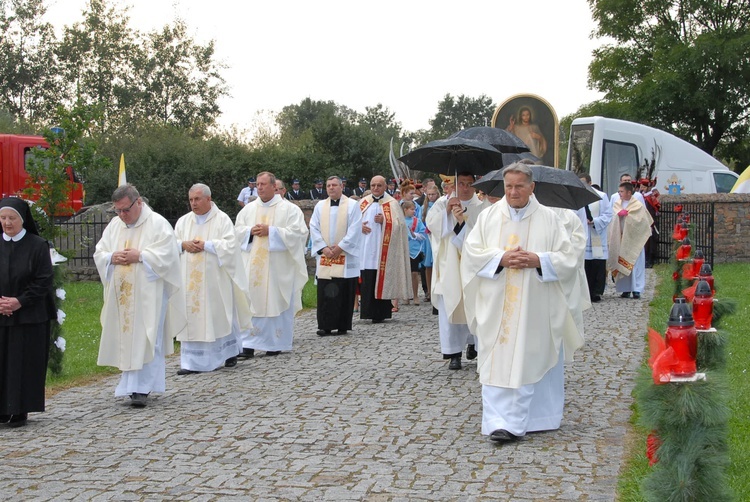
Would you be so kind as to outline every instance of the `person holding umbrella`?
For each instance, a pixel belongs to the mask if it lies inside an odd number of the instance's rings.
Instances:
[[[528,432],[558,429],[561,423],[564,403],[563,361],[571,361],[574,351],[583,346],[583,338],[566,299],[568,284],[577,280],[580,266],[580,251],[572,245],[568,232],[554,211],[542,205],[533,196],[532,166],[516,162],[504,170],[505,197],[480,214],[474,227],[465,240],[461,261],[461,272],[467,321],[478,342],[478,367],[483,403],[482,433],[497,443],[516,441]]]
[[[461,359],[464,348],[466,348],[466,358],[471,360],[477,357],[474,338],[467,324],[464,309],[464,302],[459,272],[462,242],[476,222],[480,212],[490,206],[489,202],[479,200],[472,185],[476,179],[471,173],[461,172],[456,176],[455,190],[436,201],[426,217],[426,223],[430,233],[433,256],[432,285],[431,297],[433,305],[438,309],[441,350],[444,359],[450,359],[449,369],[458,370],[462,368]]]

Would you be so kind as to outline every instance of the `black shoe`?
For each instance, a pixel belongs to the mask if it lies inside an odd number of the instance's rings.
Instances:
[[[383,323],[385,321],[382,319],[372,319],[372,323],[375,324]]]
[[[319,336],[327,336],[331,335],[331,330],[328,330],[318,329],[316,333]]]
[[[282,351],[266,351],[266,356],[276,356],[282,353],[280,352]]]
[[[236,356],[234,357],[228,358],[225,362],[224,366],[228,368],[234,367],[237,365],[238,359]]]
[[[27,423],[28,413],[23,413],[18,415],[12,415],[8,422],[8,427],[15,428],[25,426]]]
[[[641,296],[640,292],[633,292],[632,295],[633,299],[640,299],[641,297]]]
[[[187,375],[199,373],[198,371],[188,370],[189,369],[180,368],[182,369],[178,370],[176,374],[179,375]]]
[[[142,408],[146,407],[148,394],[138,393],[133,393],[130,395],[131,401],[131,406],[138,408]]]
[[[237,357],[243,359],[253,358],[254,356],[254,349],[248,348],[243,348],[242,351]]]
[[[467,360],[474,360],[477,356],[478,354],[475,348],[475,344],[468,344],[466,352],[466,356]]]
[[[455,356],[451,358],[448,369],[451,370],[460,370],[462,367],[461,360],[461,356]]]
[[[631,294],[630,292],[625,292],[620,295],[621,298],[630,298]]]
[[[337,335],[344,335],[348,333],[348,330],[344,329],[340,329],[338,330],[337,331]]]
[[[601,301],[601,296],[599,295],[595,295],[591,297],[591,301],[592,303],[596,303]]]
[[[432,314],[435,315],[439,315],[439,313],[438,309],[433,306],[432,309]]]
[[[501,442],[512,442],[517,441],[521,438],[503,429],[499,429],[492,432],[489,437],[490,441]]]
[[[2,424],[7,423],[10,419],[12,415],[0,415],[0,424]]]

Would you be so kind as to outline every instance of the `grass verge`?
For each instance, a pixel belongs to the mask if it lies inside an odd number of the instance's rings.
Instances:
[[[737,311],[723,320],[722,329],[730,335],[727,358],[727,373],[732,396],[730,406],[732,413],[729,424],[729,444],[731,463],[728,472],[731,487],[735,494],[750,494],[750,383],[747,372],[750,367],[750,340],[747,320],[750,315],[746,278],[750,276],[750,264],[721,264],[714,269],[715,284],[718,299],[734,299],[738,305]],[[650,471],[645,454],[647,431],[637,425],[638,407],[634,403],[632,421],[633,429],[627,443],[628,453],[621,470],[618,485],[618,501],[639,502],[645,500],[640,494],[640,484]],[[649,326],[664,334],[674,291],[671,275],[673,270],[670,265],[660,265],[654,269],[659,277],[654,297],[650,304]],[[649,355],[644,351],[644,363]]]

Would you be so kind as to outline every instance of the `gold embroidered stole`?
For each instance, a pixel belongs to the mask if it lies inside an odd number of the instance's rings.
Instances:
[[[120,332],[122,336],[121,341],[126,345],[125,350],[130,351],[132,346],[135,314],[136,267],[143,266],[139,263],[134,264],[114,266],[113,281],[117,303]],[[126,228],[119,234],[117,249],[122,250],[128,248],[139,249],[139,244],[142,226]]]
[[[321,235],[325,243],[330,247],[340,242],[346,236],[348,219],[348,198],[342,195],[339,203],[337,217],[335,238],[335,242],[329,242],[330,228],[330,223],[331,199],[329,198],[322,203],[320,223]],[[323,279],[340,278],[345,276],[345,254],[343,251],[336,259],[329,259],[324,255],[320,255],[319,266],[316,272],[318,278]]]
[[[253,236],[253,241],[249,256],[249,260],[251,265],[250,276],[250,290],[251,304],[255,312],[266,312],[269,299],[270,253],[269,244],[269,236]],[[265,224],[271,226],[274,221],[276,207],[281,204],[266,206],[258,204],[256,211],[254,224]]]
[[[501,370],[503,380],[509,381],[513,370],[513,363],[518,335],[519,320],[524,306],[522,302],[524,295],[523,289],[525,274],[534,273],[533,269],[513,269],[505,267],[505,288],[502,314],[500,318],[500,324],[499,333],[492,351],[492,368]],[[507,252],[520,246],[526,250],[529,235],[530,217],[525,218],[520,221],[512,221],[507,215],[503,214],[503,222],[500,234],[500,247]],[[503,360],[499,365],[495,360],[498,356]]]
[[[188,328],[188,339],[193,339],[193,337],[205,333],[206,323],[206,251],[196,253],[186,253],[186,277],[183,277],[187,292],[186,296]],[[195,239],[205,241],[205,236],[211,235],[211,226],[215,218],[208,218],[200,228],[205,235],[198,234],[196,230],[198,224],[194,215],[190,221],[187,235]]]

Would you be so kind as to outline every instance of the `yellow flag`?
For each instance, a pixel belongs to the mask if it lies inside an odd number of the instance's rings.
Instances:
[[[119,173],[118,186],[127,185],[126,174],[125,161],[124,156],[124,152],[121,156],[119,169]]]

